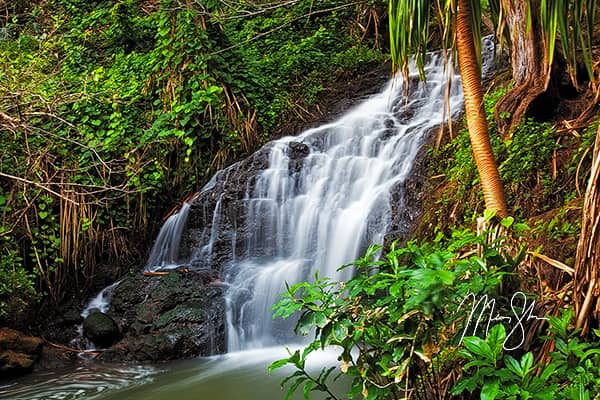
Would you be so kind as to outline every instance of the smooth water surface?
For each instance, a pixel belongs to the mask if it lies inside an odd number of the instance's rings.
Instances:
[[[75,369],[68,369],[32,375],[11,383],[0,383],[0,399],[23,400],[43,400],[47,399],[68,400],[82,399],[107,400],[255,400],[282,399],[285,393],[280,386],[281,380],[293,370],[287,367],[274,371],[272,375],[267,374],[267,367],[274,361],[287,355],[286,351],[281,347],[231,353],[221,356],[182,361],[156,366],[127,366],[89,362]],[[326,365],[330,366],[339,364],[336,353],[330,351],[312,354],[307,368],[317,374],[322,366]],[[340,379],[331,385],[342,398],[349,388]],[[324,397],[315,395],[310,398],[318,399]],[[300,393],[295,399],[301,399]]]

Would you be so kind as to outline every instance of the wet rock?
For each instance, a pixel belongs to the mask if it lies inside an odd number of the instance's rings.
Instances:
[[[149,361],[153,362],[217,354],[225,352],[225,303],[223,297],[223,286],[210,271],[191,271],[186,273],[173,271],[169,275],[153,276],[138,275],[126,277],[114,292],[109,313],[121,327],[122,339],[101,355],[100,359],[116,361]]]
[[[0,372],[7,375],[14,375],[21,374],[30,370],[41,353],[43,343],[42,339],[24,334],[22,332],[6,328],[0,328]]]
[[[113,319],[108,315],[99,311],[92,311],[85,319],[83,323],[83,331],[85,336],[93,342],[96,346],[107,347],[113,344],[119,338],[119,328]]]
[[[70,325],[81,324],[83,321],[83,317],[82,319],[81,313],[79,309],[69,309],[63,314],[63,318],[66,324],[72,324]]]
[[[291,142],[288,144],[289,150],[289,157],[294,160],[304,158],[310,154],[310,150],[309,146],[303,143],[299,142]]]
[[[35,361],[34,370],[37,371],[54,370],[71,366],[76,365],[79,360],[77,351],[67,351],[60,346],[46,345],[45,344],[39,358]]]
[[[0,350],[15,350],[13,351],[29,354],[38,354],[41,350],[43,343],[42,339],[24,334],[24,333],[16,330],[5,328],[0,328]]]
[[[213,271],[218,277],[222,268],[232,257],[232,243],[236,249],[236,255],[243,255],[245,240],[256,232],[246,226],[245,222],[247,218],[247,192],[254,189],[257,177],[269,166],[269,152],[272,145],[268,144],[246,159],[235,164],[217,174],[211,183],[191,203],[188,215],[188,220],[180,242],[179,258],[183,260],[189,260],[190,267],[198,271]],[[221,210],[219,218],[215,220],[213,211],[218,208]],[[205,247],[209,243],[213,243],[213,247]]]
[[[0,352],[0,371],[7,373],[19,373],[24,372],[28,370],[32,367],[34,362],[34,358],[30,355],[22,353],[9,350]]]

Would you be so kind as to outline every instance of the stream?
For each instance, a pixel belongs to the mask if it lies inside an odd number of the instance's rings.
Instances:
[[[92,361],[83,362],[79,367],[29,375],[9,383],[0,383],[0,399],[21,400],[44,400],[48,399],[65,400],[83,399],[96,400],[163,400],[167,399],[188,400],[210,399],[215,400],[251,400],[282,399],[286,392],[280,387],[281,380],[293,370],[285,366],[269,375],[266,368],[274,361],[288,355],[283,347],[270,348],[237,352],[191,360],[185,360],[157,366],[137,366],[117,364],[105,364]],[[309,360],[308,369],[318,374],[321,365],[336,365],[337,354],[331,351],[313,354]],[[343,397],[349,388],[341,379],[331,383],[333,390]],[[301,391],[293,399],[302,399]],[[325,396],[312,395],[315,400]]]

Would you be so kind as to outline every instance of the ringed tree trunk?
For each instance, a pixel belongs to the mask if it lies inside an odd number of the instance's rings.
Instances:
[[[574,279],[574,289],[575,311],[577,319],[576,327],[582,329],[582,335],[588,331],[592,322],[598,326],[600,322],[600,126],[597,132],[594,148],[591,172],[585,195],[582,219],[582,227],[577,249]]]
[[[495,110],[495,118],[499,131],[504,135],[508,135],[513,127],[517,125],[528,111],[533,101],[546,91],[550,82],[551,68],[548,64],[548,56],[540,19],[540,0],[501,0],[501,6],[505,13],[505,20],[511,43],[511,58],[512,74],[514,85],[510,91],[497,102]],[[527,22],[529,17],[531,22],[529,28]],[[527,7],[529,2],[531,8]]]
[[[456,26],[457,38],[456,46],[458,58],[458,63],[462,81],[466,116],[470,140],[479,174],[484,196],[485,206],[488,210],[495,210],[498,216],[502,218],[508,215],[503,189],[498,170],[492,150],[488,132],[488,127],[483,102],[483,93],[481,81],[481,77],[471,24],[471,13],[469,0],[459,0],[457,6]]]

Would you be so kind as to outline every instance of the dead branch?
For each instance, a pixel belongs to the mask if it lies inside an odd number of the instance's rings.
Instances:
[[[72,200],[51,189],[45,185],[40,183],[36,182],[23,178],[8,174],[0,172],[0,176],[1,176],[24,183],[33,185],[54,195],[66,201],[78,206],[81,204]]]

